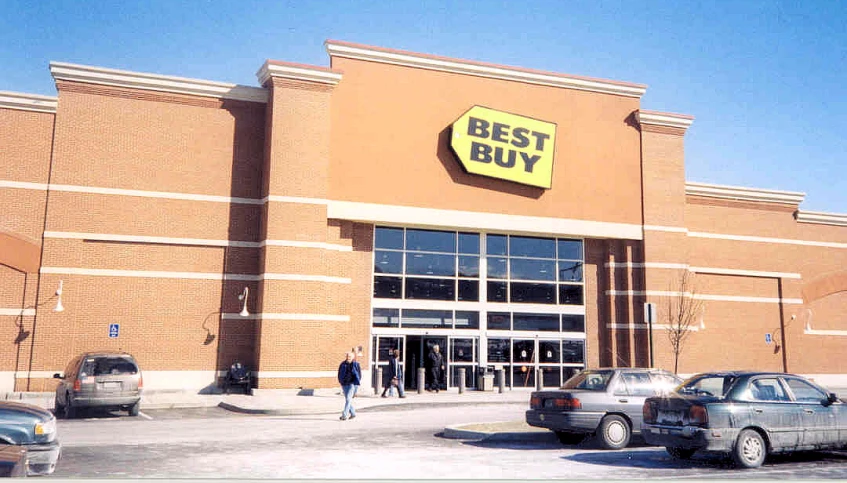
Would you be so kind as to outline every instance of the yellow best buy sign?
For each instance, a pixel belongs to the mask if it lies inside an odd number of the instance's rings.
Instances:
[[[551,187],[556,128],[555,124],[479,106],[474,106],[460,117],[452,126],[450,146],[467,172],[506,180],[547,189]]]

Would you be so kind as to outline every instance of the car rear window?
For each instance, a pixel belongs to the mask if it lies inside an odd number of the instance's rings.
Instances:
[[[605,391],[614,372],[610,370],[608,371],[584,371],[567,380],[563,386],[564,389],[580,389],[596,391]]]
[[[733,375],[708,375],[702,377],[689,379],[677,388],[677,392],[687,394],[702,395],[720,397],[724,397],[731,387],[737,378]]]
[[[138,370],[137,366],[132,359],[127,357],[115,356],[106,357],[87,358],[84,363],[81,371],[81,375],[91,375],[95,376],[112,375],[129,375],[136,374]]]

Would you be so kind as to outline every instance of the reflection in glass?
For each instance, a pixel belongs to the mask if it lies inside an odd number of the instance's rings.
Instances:
[[[556,340],[548,341],[543,340],[539,342],[539,361],[542,363],[557,363],[561,362],[560,351],[560,341]]]
[[[544,387],[559,387],[561,383],[560,376],[561,378],[561,367],[556,367],[546,366],[541,368],[543,371],[543,378],[542,382]]]
[[[504,235],[486,235],[486,253],[490,255],[507,255],[507,237]]]
[[[479,257],[475,256],[458,256],[459,268],[459,277],[479,277],[480,272],[479,269]]]
[[[458,301],[479,301],[479,282],[476,280],[466,280],[460,279],[458,282],[459,289],[458,294]]]
[[[559,286],[559,303],[563,305],[583,305],[583,285],[571,285],[563,284]]]
[[[390,326],[399,327],[399,309],[374,308],[372,315],[372,326]]]
[[[563,362],[568,363],[584,363],[584,341],[580,340],[567,340],[563,342],[562,354],[563,356]]]
[[[498,257],[489,257],[486,264],[488,269],[486,270],[488,278],[503,279],[507,278],[507,259]]]
[[[462,254],[480,254],[480,235],[477,233],[459,233],[458,246],[458,252]]]
[[[559,281],[578,282],[582,282],[583,270],[583,265],[581,261],[558,261],[559,273]]]
[[[551,260],[519,259],[510,259],[510,274],[512,280],[543,280],[556,281],[555,266],[555,262]]]
[[[446,310],[433,310],[411,309],[404,309],[402,312],[402,318],[401,323],[403,328],[452,328],[452,311]]]
[[[556,284],[534,283],[524,283],[512,282],[510,285],[510,301],[514,303],[528,303],[551,304],[556,304]]]
[[[534,340],[513,340],[513,360],[515,363],[522,362],[531,363],[535,361],[534,345]]]
[[[377,227],[375,230],[375,248],[397,249],[399,250],[403,249],[403,229],[399,228]]]
[[[406,277],[406,283],[405,298],[410,299],[441,300],[455,300],[455,287],[456,283],[454,279],[426,279]]]
[[[374,298],[402,298],[402,278],[398,277],[392,277],[374,276]]]
[[[517,236],[509,236],[509,255],[512,256],[541,258],[556,259],[556,248],[554,239],[548,238],[541,238]]]
[[[510,344],[510,339],[506,338],[488,338],[488,361],[495,363],[509,363],[511,355]]]
[[[401,349],[401,355],[403,351],[402,342],[402,338],[392,337],[387,337],[379,336],[378,359],[379,362],[386,362],[389,360],[390,352],[396,349]]]
[[[455,362],[474,362],[473,339],[454,339],[451,340],[451,360]]]
[[[572,240],[560,239],[558,242],[558,258],[561,260],[583,260],[583,244],[581,240]]]
[[[511,330],[511,318],[509,313],[503,312],[489,312],[487,318],[487,329],[492,330]]]
[[[490,302],[507,302],[507,282],[492,282],[490,280],[487,284],[487,300]]]
[[[456,311],[455,318],[455,329],[479,329],[479,312],[471,311]]]
[[[531,388],[535,386],[535,369],[533,365],[520,364],[516,364],[512,367],[513,387],[518,387]]]
[[[566,314],[562,314],[562,332],[585,332],[584,320],[584,315]]]
[[[447,255],[416,253],[407,253],[406,258],[406,274],[412,275],[455,276],[455,255]]]
[[[539,331],[548,331],[559,332],[559,314],[544,314],[522,313],[514,313],[513,320],[514,330]]]
[[[402,274],[402,266],[403,252],[377,251],[376,250],[375,255],[374,272],[378,274]]]
[[[452,232],[418,229],[407,229],[406,234],[406,250],[437,252],[450,253],[456,253],[456,233]]]

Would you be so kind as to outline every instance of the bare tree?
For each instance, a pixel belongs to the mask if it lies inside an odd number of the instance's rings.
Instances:
[[[686,270],[681,273],[676,294],[668,297],[666,317],[667,323],[667,334],[674,356],[674,373],[678,372],[679,358],[685,343],[695,326],[698,318],[702,314],[703,300],[695,298],[694,277],[692,272]],[[673,290],[668,290],[673,294]]]

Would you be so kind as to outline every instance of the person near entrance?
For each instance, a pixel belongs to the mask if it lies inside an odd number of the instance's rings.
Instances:
[[[427,391],[432,391],[439,392],[441,385],[441,379],[444,368],[443,357],[440,352],[440,348],[437,344],[433,345],[427,359],[427,364],[429,369],[428,373],[430,380]]]
[[[386,373],[386,383],[383,391],[381,397],[387,397],[386,393],[390,391],[392,387],[396,387],[400,398],[405,398],[403,368],[401,356],[399,349],[395,349],[390,355]]]
[[[352,400],[361,382],[361,368],[359,363],[355,359],[355,352],[347,352],[345,361],[342,361],[338,370],[338,380],[342,388],[345,399],[345,403],[342,414],[340,418],[342,420],[352,419],[356,417],[356,413],[352,403]]]

